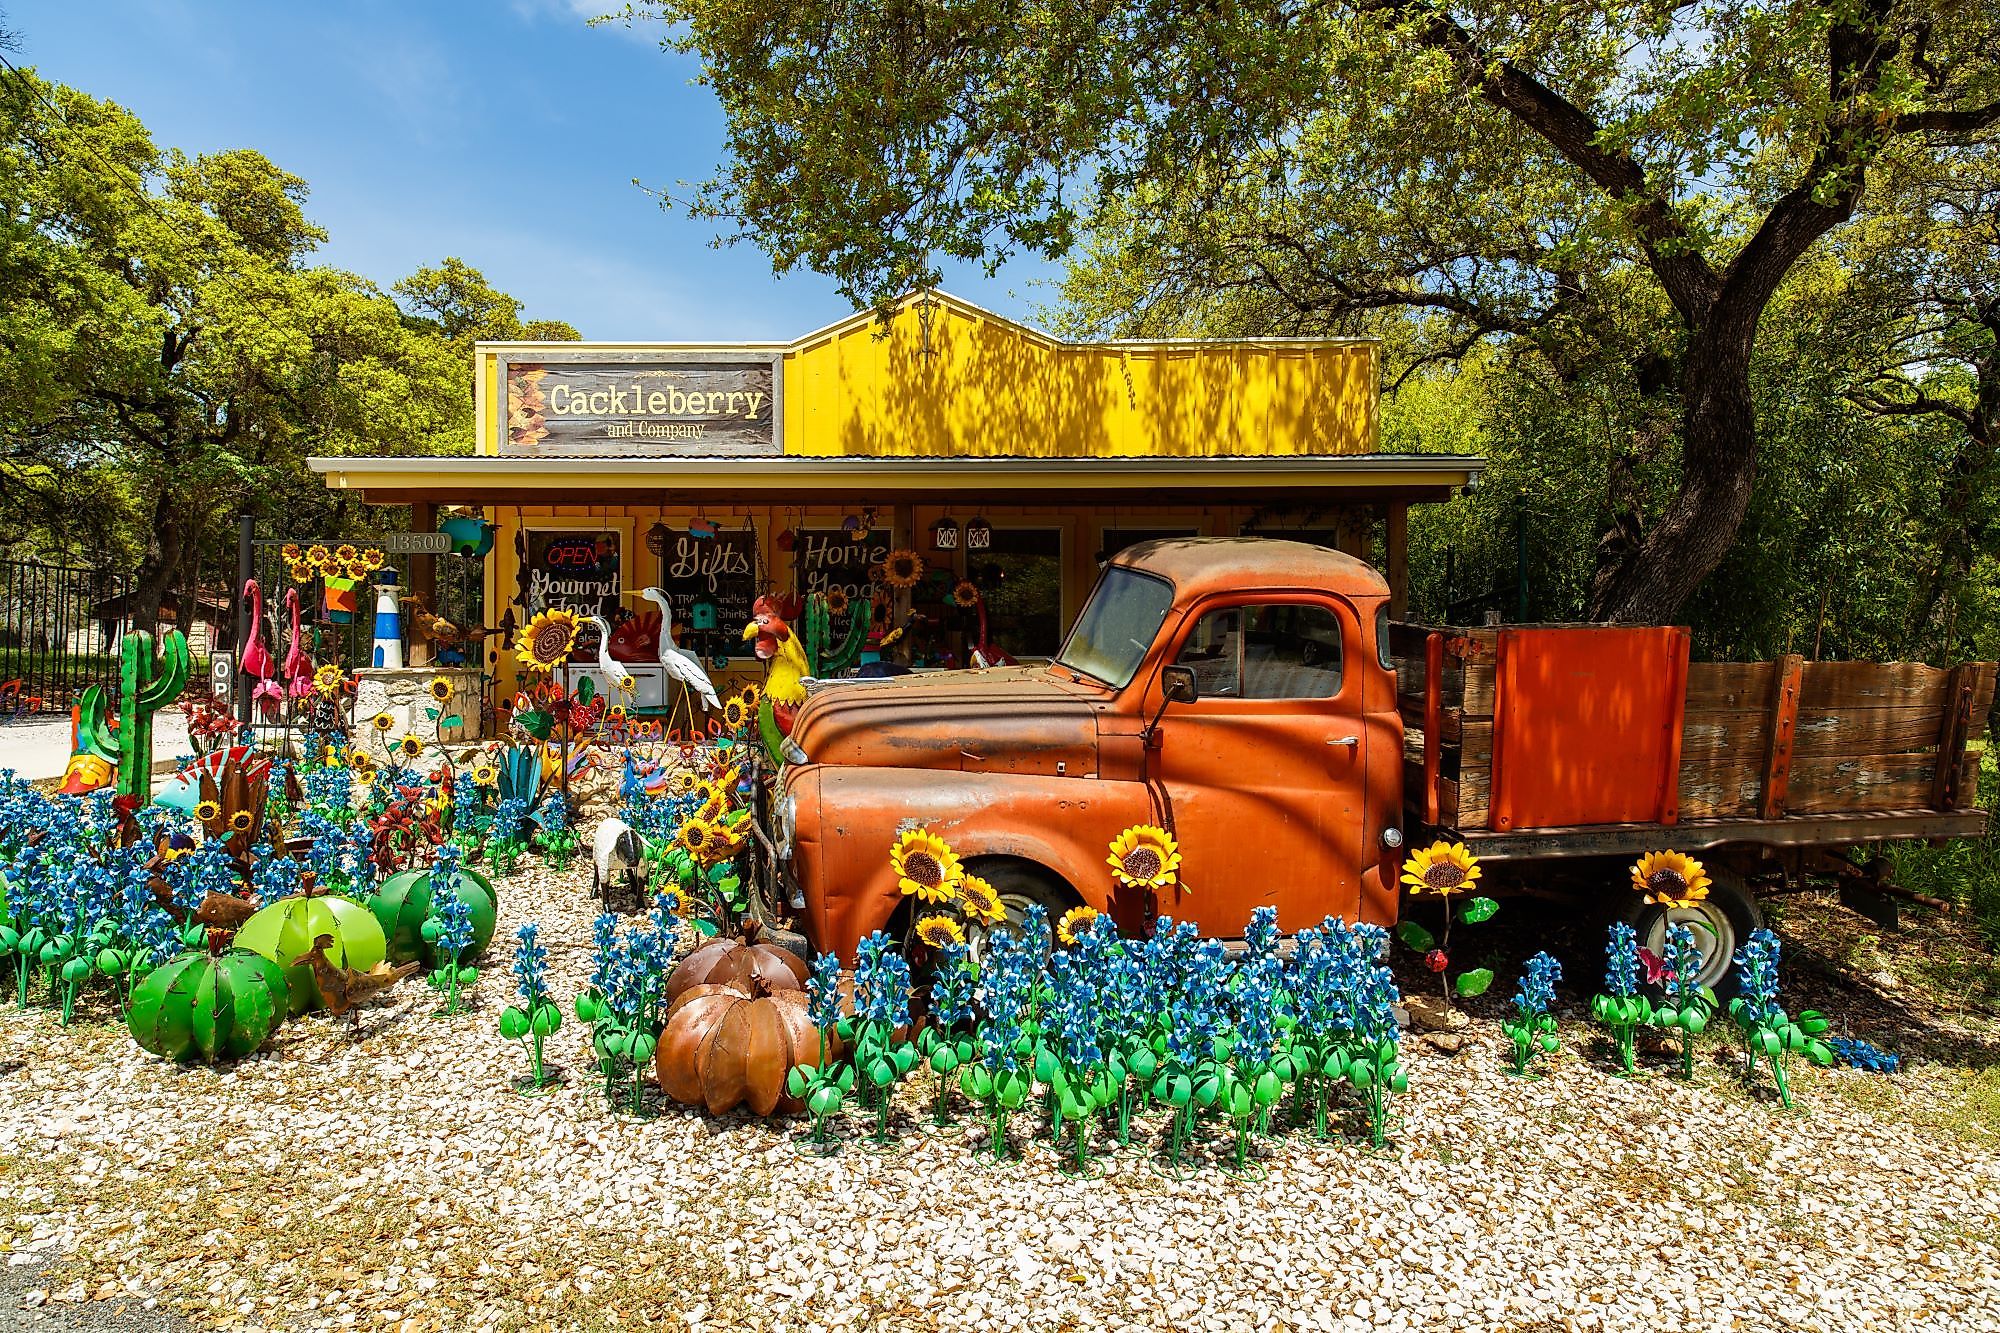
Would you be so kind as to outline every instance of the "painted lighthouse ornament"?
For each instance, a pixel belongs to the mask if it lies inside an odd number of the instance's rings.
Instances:
[[[374,617],[372,666],[377,669],[400,670],[405,666],[400,609],[400,589],[396,570],[384,567],[376,572],[376,604]]]

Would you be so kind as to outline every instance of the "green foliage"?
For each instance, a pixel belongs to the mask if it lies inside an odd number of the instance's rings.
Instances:
[[[830,274],[855,299],[880,302],[937,279],[940,256],[997,263],[1016,250],[1060,258],[1082,245],[1064,290],[1066,328],[1154,335],[1384,333],[1394,384],[1488,344],[1505,359],[1502,410],[1542,418],[1499,433],[1521,443],[1483,520],[1502,556],[1538,544],[1550,567],[1511,582],[1515,610],[1526,586],[1622,619],[1664,619],[1693,604],[1752,510],[1764,422],[1750,393],[1751,365],[1767,310],[1789,277],[1884,193],[1917,234],[1966,231],[1982,213],[1931,208],[2000,126],[2000,65],[1987,12],[1936,3],[1806,12],[1783,2],[1675,10],[1615,4],[1528,10],[1491,0],[1272,7],[1156,2],[1083,7],[1032,0],[750,9],[727,0],[643,0],[700,59],[729,119],[729,157],[694,209],[733,221],[785,271],[802,264]],[[1472,433],[1462,404],[1444,411],[1460,440]]]
[[[87,553],[139,565],[143,594],[188,587],[198,562],[223,563],[238,511],[281,515],[332,534],[360,521],[303,466],[309,454],[462,452],[470,445],[471,393],[466,371],[467,338],[524,335],[517,305],[456,258],[398,284],[409,308],[364,278],[309,261],[326,234],[306,217],[307,184],[249,148],[191,156],[158,145],[129,110],[27,73],[0,81],[0,343],[9,349],[9,372],[0,388],[0,520],[48,553]],[[563,326],[536,326],[538,336],[575,336]]]

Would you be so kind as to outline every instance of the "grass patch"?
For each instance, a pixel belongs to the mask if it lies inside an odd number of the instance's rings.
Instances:
[[[1867,1112],[1929,1129],[1985,1149],[2000,1147],[2000,1065],[1974,1069],[1925,1064],[1908,1076],[1839,1077],[1819,1080],[1818,1087]]]

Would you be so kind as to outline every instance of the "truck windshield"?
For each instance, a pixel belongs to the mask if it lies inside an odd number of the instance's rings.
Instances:
[[[1155,640],[1160,627],[1173,602],[1174,587],[1165,579],[1121,565],[1105,569],[1056,661],[1120,690],[1128,684]]]

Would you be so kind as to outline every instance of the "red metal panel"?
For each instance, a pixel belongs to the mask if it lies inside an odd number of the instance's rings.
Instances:
[[[1500,830],[1638,822],[1673,824],[1677,816],[1679,760],[1689,646],[1688,630],[1677,627],[1504,628],[1498,635],[1489,827]]]
[[[1441,729],[1442,723],[1441,682],[1444,660],[1444,634],[1433,630],[1426,637],[1425,670],[1423,774],[1426,821],[1432,825],[1438,824],[1440,815],[1439,783],[1441,768]]]

